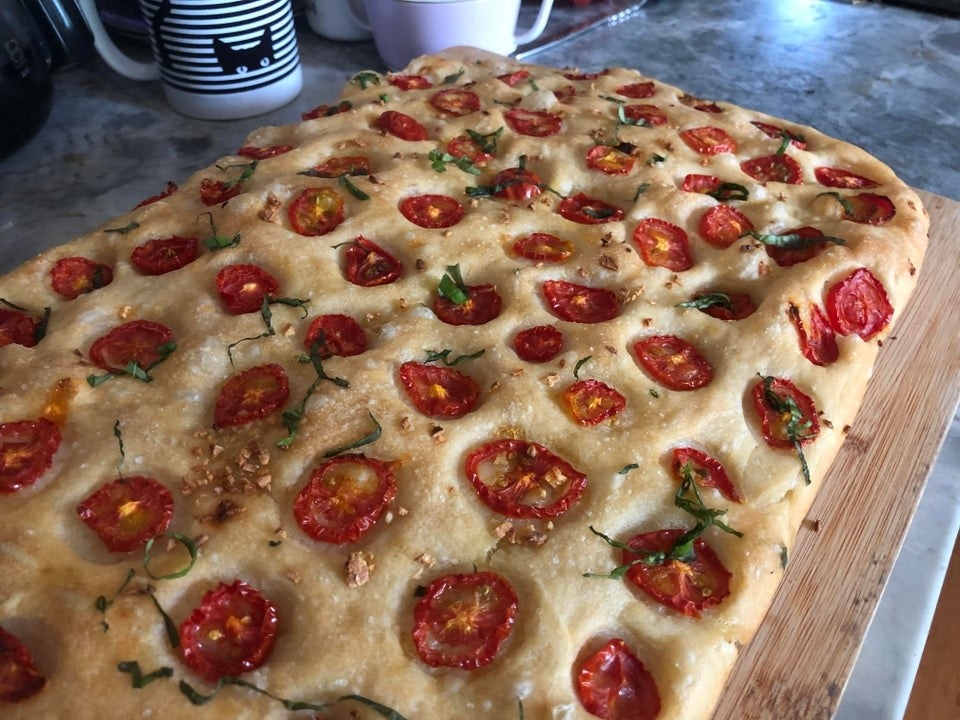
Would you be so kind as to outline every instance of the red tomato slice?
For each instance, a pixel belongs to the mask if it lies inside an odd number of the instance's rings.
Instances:
[[[686,232],[678,226],[657,218],[647,218],[639,222],[633,233],[633,241],[638,248],[645,263],[650,266],[664,267],[674,272],[680,272],[690,269],[693,265],[693,259],[689,247],[689,241]]]
[[[711,365],[692,344],[680,338],[670,335],[656,335],[641,339],[634,344],[634,351],[641,366],[658,384],[675,391],[688,391],[702,388],[711,382],[713,375],[713,369]]]
[[[700,487],[716,489],[726,498],[732,502],[741,503],[741,498],[720,461],[698,449],[690,447],[678,447],[673,449],[671,469],[678,483],[682,483],[685,479],[685,473],[689,471],[694,482]]]
[[[41,416],[36,420],[22,420],[0,423],[0,494],[11,494],[34,483],[51,467],[53,458],[58,449],[62,439],[59,425]]]
[[[588,152],[586,156],[586,163],[588,168],[612,175],[621,175],[628,174],[634,167],[635,159],[632,155],[617,148],[606,145],[595,145]]]
[[[511,87],[515,87],[523,82],[527,81],[530,77],[530,72],[527,70],[517,70],[517,71],[500,75],[497,77],[500,81]]]
[[[294,146],[282,144],[284,145],[277,145],[264,147],[248,146],[243,146],[237,150],[237,155],[254,159],[261,160],[277,156],[283,154],[292,150]]]
[[[812,363],[819,366],[825,366],[837,360],[839,356],[839,349],[834,330],[831,326],[825,312],[815,303],[810,303],[808,322],[804,322],[799,308],[791,303],[788,307],[788,315],[796,330],[801,351],[804,356]]]
[[[304,339],[304,346],[310,351],[316,346],[317,356],[321,359],[326,359],[333,356],[345,357],[359,355],[366,350],[367,341],[365,333],[357,321],[347,315],[339,314],[327,314],[318,316],[311,321]]]
[[[864,340],[869,340],[888,326],[893,314],[893,309],[882,283],[866,268],[858,268],[830,288],[827,293],[826,308],[830,323],[834,330],[842,335],[856,334]]]
[[[310,479],[297,496],[293,506],[293,513],[300,528],[310,537],[317,541],[340,545],[359,541],[369,532],[395,497],[397,489],[394,475],[385,462],[358,454],[346,454],[332,458],[312,471]]]
[[[514,108],[504,113],[505,120],[515,132],[523,135],[537,137],[547,137],[559,133],[562,127],[562,120],[560,116],[543,111],[528,110],[523,108]]]
[[[873,180],[845,169],[833,167],[819,166],[814,169],[815,179],[821,184],[829,187],[849,189],[866,189],[878,186],[878,183]]]
[[[140,273],[150,276],[165,274],[183,267],[194,261],[199,256],[199,243],[197,238],[173,236],[168,238],[150,240],[134,249],[129,260]]]
[[[698,232],[707,242],[716,247],[724,249],[729,247],[746,233],[755,228],[752,221],[742,212],[728,205],[719,204],[710,208],[702,215],[698,225]]]
[[[761,420],[762,435],[769,446],[776,448],[794,448],[794,439],[801,445],[807,445],[815,440],[819,432],[819,420],[815,406],[811,398],[799,390],[790,380],[782,378],[763,378],[754,385],[752,393],[754,407]],[[791,424],[793,431],[794,438],[791,438]]]
[[[211,206],[225,203],[230,199],[240,194],[244,190],[239,182],[231,183],[205,178],[201,181],[200,192],[200,198],[203,204],[207,206]]]
[[[651,97],[655,94],[655,85],[653,81],[639,81],[641,82],[632,83],[620,86],[614,91],[618,94],[633,99],[643,99]]]
[[[661,710],[661,700],[653,677],[622,639],[614,638],[583,662],[575,677],[575,686],[578,697],[587,712],[604,720],[655,720]]]
[[[216,290],[230,313],[237,315],[260,311],[264,301],[273,297],[279,288],[279,283],[273,276],[261,267],[251,264],[236,264],[223,267],[216,276]]]
[[[414,609],[412,638],[421,661],[432,667],[452,667],[470,671],[489,665],[495,658],[512,631],[518,611],[518,597],[508,581],[493,572],[480,571],[467,574],[451,574],[433,580],[424,590]]]
[[[353,107],[351,102],[347,100],[342,100],[336,105],[332,106],[328,104],[321,104],[310,110],[301,114],[301,118],[305,121],[315,119],[326,117],[330,117],[338,114],[350,111]]]
[[[681,185],[681,189],[685,192],[690,192],[704,194],[708,194],[718,191],[723,182],[716,176],[701,174],[687,174],[684,179]]]
[[[590,197],[581,192],[574,196],[564,198],[556,211],[566,219],[576,223],[592,225],[618,221],[622,219],[624,215],[623,210],[605,201]]]
[[[11,344],[15,344],[27,347],[35,347],[39,341],[38,336],[41,322],[22,311],[11,308],[0,307],[0,348]]]
[[[278,611],[276,605],[257,590],[241,580],[236,580],[230,585],[223,583],[203,595],[201,603],[180,625],[179,634],[183,660],[196,674],[213,684],[224,677],[240,675],[260,667],[267,659],[273,647],[278,625]]]
[[[593,426],[618,415],[626,407],[626,398],[616,390],[603,382],[593,379],[576,381],[564,391],[563,396],[569,410],[574,420],[578,423],[585,426]]]
[[[568,462],[541,445],[517,439],[502,439],[488,442],[468,455],[465,462],[466,475],[482,502],[493,511],[514,518],[546,519],[559,517],[569,510],[581,497],[586,487],[587,477],[572,467]]]
[[[723,130],[717,127],[708,126],[688,129],[679,133],[682,140],[692,149],[699,154],[710,156],[725,153],[736,153],[737,145],[734,139]]]
[[[389,110],[381,114],[375,122],[377,128],[400,139],[407,141],[420,141],[429,139],[429,134],[424,126],[412,117],[399,111]]]
[[[289,397],[289,382],[286,374],[280,365],[273,363],[254,367],[232,376],[223,384],[214,408],[214,428],[241,426],[260,419],[282,407]]]
[[[541,180],[538,175],[529,170],[516,167],[505,169],[494,176],[492,186],[494,190],[492,194],[496,197],[513,201],[525,201],[533,199],[541,194]]]
[[[138,203],[133,209],[137,209],[161,200],[175,193],[178,189],[178,185],[172,181],[168,181],[165,190],[157,194],[148,197]]]
[[[89,351],[89,358],[100,368],[110,372],[123,370],[131,363],[136,363],[140,368],[145,370],[157,364],[167,356],[163,349],[174,341],[171,329],[159,323],[143,320],[135,320],[116,327],[93,342]]]
[[[0,701],[7,703],[19,703],[37,694],[45,687],[46,679],[37,668],[28,649],[17,637],[0,627]]]
[[[446,152],[452,156],[458,158],[465,158],[477,166],[483,167],[492,156],[491,153],[486,152],[478,142],[468,135],[464,134],[451,139],[446,146]]]
[[[525,329],[518,332],[513,339],[513,346],[518,356],[525,361],[537,363],[547,362],[557,356],[563,350],[564,335],[552,325],[542,325]]]
[[[464,210],[462,205],[455,199],[446,195],[432,194],[407,197],[399,203],[399,209],[402,215],[409,221],[421,227],[431,229],[446,228],[456,225],[463,218]]]
[[[648,564],[644,562],[647,553],[669,553],[676,542],[686,531],[679,528],[656,531],[635,536],[627,544],[632,550],[623,550],[622,564],[634,563],[626,573],[626,579],[656,601],[685,615],[696,618],[704,611],[720,604],[729,594],[729,581],[732,576],[709,545],[699,536],[693,543],[693,558],[689,560],[669,558],[660,563]]]
[[[320,188],[312,187],[306,189],[296,198],[292,201],[288,208],[288,218],[294,231],[305,236],[320,236],[331,232],[344,221],[344,202],[340,194],[329,188]]]
[[[807,146],[805,139],[801,136],[791,133],[779,126],[772,124],[759,121],[751,121],[751,124],[758,128],[767,136],[779,140],[783,140],[785,135],[789,139],[790,143],[799,150],[805,150]]]
[[[345,259],[344,274],[348,281],[362,287],[373,287],[389,284],[399,279],[402,273],[402,264],[395,258],[380,246],[362,236],[358,236],[345,250]]]
[[[513,250],[517,255],[530,260],[541,262],[561,262],[570,258],[574,251],[574,244],[569,240],[562,239],[549,233],[535,232],[516,239],[513,245]]]
[[[443,115],[453,117],[461,117],[480,110],[481,104],[479,96],[474,92],[461,88],[449,88],[438,91],[431,97],[430,102],[435,109]]]
[[[543,284],[543,292],[548,305],[554,314],[561,319],[578,323],[599,323],[618,317],[620,310],[620,302],[615,292],[602,288],[589,287],[560,280],[546,280]]]
[[[116,553],[129,552],[140,549],[150,540],[164,533],[169,526],[174,508],[174,500],[171,491],[154,479],[141,476],[131,476],[106,483],[79,504],[76,509],[80,519],[98,535],[108,551]]]
[[[66,300],[72,300],[81,295],[109,285],[113,279],[113,271],[109,266],[88,259],[84,257],[65,257],[57,261],[50,270],[51,286],[56,293]]]
[[[464,288],[468,298],[463,304],[457,304],[445,297],[438,295],[434,300],[433,311],[442,322],[452,325],[483,325],[499,316],[502,305],[502,299],[493,285],[485,284]]]
[[[789,267],[811,259],[826,247],[828,242],[825,241],[811,244],[805,247],[796,249],[782,248],[770,245],[765,245],[765,250],[768,256],[775,261],[778,266]],[[797,235],[804,238],[815,238],[824,236],[823,232],[816,228],[806,226],[785,231],[787,235]]]
[[[842,215],[843,219],[863,224],[880,225],[888,222],[897,214],[893,203],[888,197],[872,193],[862,193],[855,196],[845,198],[845,204],[850,208],[849,212],[845,207]]]
[[[733,292],[713,292],[695,295],[692,300],[699,310],[715,318],[726,321],[734,321],[744,319],[756,311],[757,307],[749,294]]]
[[[802,168],[794,158],[786,154],[775,154],[746,160],[739,164],[744,173],[763,183],[772,182],[791,184],[801,184],[803,180]]]
[[[623,106],[623,112],[625,117],[634,124],[642,126],[655,127],[665,125],[668,119],[665,113],[658,106],[647,104],[633,104]]]
[[[476,406],[480,392],[478,384],[469,376],[451,368],[413,362],[405,362],[400,367],[399,373],[404,388],[416,408],[426,416],[437,419],[448,419],[459,418],[472,411]]]
[[[419,75],[392,75],[388,78],[390,84],[402,90],[427,89],[434,87],[432,83],[427,77]]]
[[[311,170],[313,175],[325,178],[337,178],[345,175],[354,176],[365,176],[371,173],[370,159],[365,156],[337,156],[329,158],[316,166]]]

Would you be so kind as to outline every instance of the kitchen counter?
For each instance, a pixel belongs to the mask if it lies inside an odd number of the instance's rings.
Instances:
[[[882,159],[912,186],[960,200],[960,115],[960,19],[896,6],[864,2],[729,0],[652,0],[621,19],[524,57],[533,62],[595,70],[614,65],[630,66],[701,97],[728,101],[808,125],[858,145]],[[347,79],[361,69],[384,70],[372,42],[336,43],[320,38],[302,21],[298,32],[306,86],[295,103],[265,116],[232,122],[207,122],[184,118],[169,110],[157,82],[137,83],[119,77],[97,59],[56,74],[53,112],[41,132],[24,148],[0,163],[0,274],[44,249],[69,240],[128,210],[141,199],[161,191],[169,180],[179,182],[216,157],[234,152],[249,131],[262,125],[297,121],[301,112],[331,101]],[[902,717],[960,520],[960,421],[953,419],[836,715],[837,720],[892,720]],[[571,21],[576,10],[559,0],[547,36]]]

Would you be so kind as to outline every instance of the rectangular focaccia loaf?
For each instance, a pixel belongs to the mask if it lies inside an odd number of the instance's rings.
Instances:
[[[907,305],[923,259],[928,219],[916,194],[867,152],[818,132],[717,100],[703,100],[625,68],[585,73],[460,52],[417,59],[400,74],[357,73],[334,105],[313,109],[300,124],[259,128],[227,156],[84,237],[46,252],[0,279],[0,649],[0,706],[4,717],[365,718],[709,718],[735,660],[770,606],[798,527],[856,415],[881,344]]]

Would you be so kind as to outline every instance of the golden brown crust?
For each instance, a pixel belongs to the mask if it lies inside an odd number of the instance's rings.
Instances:
[[[416,59],[404,74],[425,76],[435,88],[403,91],[375,73],[358,76],[344,92],[349,110],[290,126],[261,128],[243,146],[292,145],[291,151],[260,161],[241,193],[221,206],[200,203],[201,182],[235,178],[250,158],[229,156],[192,176],[174,194],[107,223],[100,230],[40,256],[0,280],[0,296],[24,308],[52,308],[46,337],[34,347],[0,347],[0,423],[41,416],[58,382],[70,380],[62,442],[51,469],[34,486],[0,498],[0,624],[25,640],[48,679],[47,688],[27,702],[3,708],[8,717],[126,717],[144,713],[203,718],[290,717],[279,703],[243,688],[226,688],[210,704],[192,709],[177,686],[180,678],[208,693],[171,649],[147,589],[178,623],[216,583],[241,578],[277,602],[281,620],[277,643],[266,664],[243,678],[281,697],[317,703],[356,693],[393,707],[406,718],[514,718],[520,700],[527,718],[587,718],[572,688],[573,667],[610,637],[623,637],[650,670],[659,688],[663,718],[708,718],[741,645],[749,641],[768,607],[799,524],[856,413],[882,338],[839,337],[839,360],[822,368],[803,358],[788,308],[823,302],[827,289],[857,267],[867,267],[884,285],[897,320],[913,289],[925,250],[927,219],[917,196],[886,167],[854,146],[723,102],[707,113],[679,90],[656,82],[653,96],[632,102],[657,105],[670,119],[659,128],[617,123],[618,87],[650,79],[623,68],[571,79],[555,69],[527,65],[531,79],[513,88],[496,77],[521,66],[502,58],[447,56]],[[711,528],[706,536],[732,574],[730,597],[695,620],[659,605],[621,581],[583,576],[611,571],[619,557],[589,527],[623,541],[638,532],[693,524],[675,505],[668,451],[688,442],[719,456],[745,501],[737,505],[708,490],[703,496],[743,538]],[[442,574],[488,568],[508,578],[519,596],[520,616],[509,642],[489,667],[474,672],[431,670],[418,660],[410,635],[416,589]],[[171,530],[199,540],[199,560],[183,579],[151,581],[140,566],[140,554],[112,557],[76,516],[76,504],[119,471],[115,422],[123,433],[122,473],[152,475],[173,490],[177,502]],[[351,546],[321,545],[302,534],[290,513],[293,500],[324,453],[368,435],[373,418],[383,427],[379,439],[357,451],[392,463],[398,495],[370,535]],[[583,500],[554,522],[509,521],[481,504],[462,472],[465,454],[496,437],[517,437],[543,444],[589,477]],[[700,239],[696,223],[715,198],[680,189],[688,173],[715,175],[745,185],[749,198],[736,204],[760,232],[774,234],[809,225],[844,241],[793,267],[779,267],[753,238],[720,251]],[[213,430],[213,402],[227,376],[267,361],[283,364],[290,379],[289,409],[308,397],[296,440],[285,450],[279,413],[241,429]],[[398,366],[442,349],[483,356],[458,366],[480,385],[479,406],[463,418],[438,420],[420,415],[400,386]],[[749,395],[759,375],[790,378],[820,409],[821,435],[803,450],[812,480],[806,485],[795,452],[770,449],[762,439]],[[145,384],[124,376],[91,388],[90,345],[104,331],[133,318],[162,322],[172,330],[178,347]],[[437,169],[428,154],[468,129],[485,135],[508,125],[503,114],[513,106],[560,115],[563,133],[539,139],[504,131],[493,159],[475,176],[448,163]],[[699,348],[715,369],[712,383],[691,393],[665,390],[638,368],[632,343],[653,333],[681,335]],[[260,313],[229,315],[217,296],[214,277],[226,264],[257,262],[281,282],[277,296],[309,301],[305,309],[274,304],[269,337]],[[348,313],[364,327],[369,346],[362,355],[324,360],[325,373],[350,381],[347,388],[317,378],[310,363],[297,362],[310,318],[322,313]],[[444,271],[458,263],[468,284],[494,284],[504,303],[499,318],[479,327],[445,325],[429,309]],[[133,247],[169,235],[208,237],[214,231],[241,240],[163,276],[143,277],[128,261]],[[813,177],[818,166],[840,167],[871,178],[897,211],[880,226],[845,221],[841,202]],[[619,316],[601,324],[566,323],[550,314],[540,289],[547,278],[612,289],[621,301]],[[689,235],[694,267],[676,272],[645,266],[631,238],[638,221],[649,216],[679,225]],[[628,399],[619,417],[592,427],[577,426],[564,409],[561,393],[578,374],[610,384]],[[343,245],[361,235],[380,244],[404,265],[400,281],[361,289],[343,279]],[[286,208],[307,187],[334,188],[345,202],[345,220],[330,234],[307,238],[292,230]],[[740,160],[776,153],[782,142],[759,131],[751,122],[771,123],[806,139],[806,150],[785,147],[800,165],[805,184],[760,183],[741,172]],[[113,267],[113,283],[67,303],[52,292],[47,274],[57,258],[83,255]],[[449,229],[420,229],[396,212],[401,199],[426,192],[456,197],[465,207],[464,219]],[[464,191],[523,161],[549,190],[527,203],[472,197]],[[510,345],[516,330],[547,322],[563,327],[566,350],[543,366],[521,361]],[[676,303],[716,288],[749,291],[759,308],[746,319],[727,323]],[[510,252],[514,239],[539,230],[572,240],[575,255],[564,263],[530,262]],[[559,199],[582,191],[624,210],[623,221],[582,226],[557,215]],[[631,147],[637,162],[628,176],[606,175],[586,167],[583,158],[593,144],[614,139]],[[301,174],[333,155],[365,155],[373,173],[351,178],[362,199],[334,180]],[[441,117],[428,101],[445,82],[478,93],[484,109],[461,118]],[[737,152],[700,156],[678,139],[681,129],[720,126],[737,140]],[[423,122],[430,139],[405,142],[375,127],[384,110],[399,110]],[[173,676],[137,690],[116,664],[133,659],[145,670],[173,667]],[[114,597],[131,566],[136,577]]]

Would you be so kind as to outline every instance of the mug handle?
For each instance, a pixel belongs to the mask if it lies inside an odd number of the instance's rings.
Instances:
[[[94,38],[94,46],[105,62],[118,73],[130,79],[144,81],[160,79],[160,66],[155,62],[142,62],[131,59],[118,49],[108,34],[100,19],[94,0],[76,0]]]
[[[533,25],[530,29],[520,34],[515,35],[514,40],[518,46],[531,42],[541,35],[547,24],[554,0],[542,0],[537,16]]]

